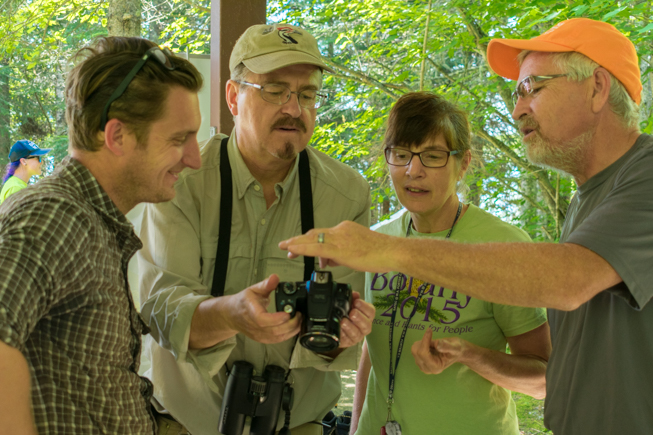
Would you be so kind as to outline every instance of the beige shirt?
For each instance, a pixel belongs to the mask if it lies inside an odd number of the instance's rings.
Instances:
[[[210,348],[199,350],[188,350],[191,318],[198,304],[209,298],[218,240],[220,189],[220,134],[201,146],[202,169],[183,171],[176,185],[177,195],[172,202],[146,206],[140,234],[145,247],[138,255],[141,284],[142,315],[152,330],[152,337],[143,344],[153,366],[146,374],[153,382],[157,407],[170,413],[195,435],[218,434],[217,426],[227,374],[234,361],[248,360],[260,374],[267,364],[273,364],[292,370],[289,380],[293,383],[295,397],[290,428],[312,421],[319,421],[335,404],[340,394],[339,370],[356,368],[360,353],[360,345],[348,349],[332,360],[306,350],[292,339],[275,345],[264,345],[239,334]],[[233,210],[230,251],[225,294],[234,294],[276,273],[282,281],[302,281],[304,268],[303,257],[291,260],[277,246],[280,241],[301,233],[298,169],[298,158],[285,180],[275,186],[277,198],[268,210],[262,188],[250,173],[237,147],[234,132],[227,147],[233,176]],[[315,227],[329,227],[350,219],[368,227],[370,203],[369,185],[355,170],[309,147],[308,149],[313,195]],[[330,268],[337,282],[351,283],[354,291],[363,292],[364,275],[343,267]],[[273,297],[268,311],[274,311]],[[284,425],[281,413],[278,429]]]

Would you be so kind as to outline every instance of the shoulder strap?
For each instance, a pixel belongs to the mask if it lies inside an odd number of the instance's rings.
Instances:
[[[232,174],[228,156],[227,143],[228,145],[228,137],[221,140],[220,159],[221,196],[220,203],[220,218],[218,242],[211,293],[215,297],[222,296],[224,293],[229,256],[233,200]],[[299,178],[302,233],[305,233],[314,227],[313,203],[309,161],[307,151],[303,150],[299,157]],[[304,281],[310,280],[314,267],[314,257],[304,257]]]
[[[220,216],[218,244],[215,262],[215,267],[211,293],[214,297],[223,295],[225,286],[229,255],[233,200],[232,177],[227,147],[229,136],[221,140],[220,161],[221,195],[220,204]]]
[[[312,192],[312,188],[310,174],[310,167],[307,150],[303,150],[300,154],[299,159],[299,176],[300,198],[301,215],[302,235],[314,228],[314,222]],[[304,281],[309,281],[314,270],[314,257],[304,256]]]

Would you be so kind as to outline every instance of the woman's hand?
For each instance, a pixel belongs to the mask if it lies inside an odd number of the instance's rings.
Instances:
[[[452,364],[460,361],[468,348],[469,343],[457,337],[452,337],[435,340],[432,340],[432,330],[428,329],[421,340],[414,343],[411,350],[417,364],[421,371],[427,374],[439,374]]]
[[[420,341],[414,343],[411,350],[417,364],[421,371],[427,374],[438,374],[456,362],[463,364],[492,383],[516,392],[527,394],[537,399],[544,399],[546,385],[545,374],[548,360],[551,350],[550,336],[548,323],[544,323],[530,331],[519,335],[506,338],[511,350],[510,354],[482,347],[457,337],[450,337],[432,340],[432,331],[428,329]]]

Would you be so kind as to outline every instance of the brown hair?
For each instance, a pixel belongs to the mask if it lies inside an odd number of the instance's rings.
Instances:
[[[431,92],[414,92],[405,94],[399,98],[390,112],[383,145],[384,149],[396,147],[404,147],[409,148],[420,145],[442,133],[450,149],[462,151],[454,156],[461,160],[466,152],[471,149],[470,129],[466,114],[462,109]]]
[[[66,119],[68,126],[70,146],[75,149],[90,151],[98,151],[104,144],[96,138],[100,128],[102,111],[111,95],[149,48],[157,45],[146,39],[135,37],[102,37],[97,40],[94,45],[80,49],[72,59],[84,59],[69,73],[66,83]],[[148,138],[150,125],[164,115],[165,103],[172,86],[180,86],[192,92],[197,92],[201,89],[203,82],[202,76],[190,62],[171,53],[166,52],[169,61],[176,69],[169,71],[153,59],[149,59],[131,82],[122,96],[111,104],[108,114],[108,119],[117,118],[124,122],[135,136],[140,145],[145,144]]]

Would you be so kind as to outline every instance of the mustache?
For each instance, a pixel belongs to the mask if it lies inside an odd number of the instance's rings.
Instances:
[[[275,121],[271,128],[271,130],[282,127],[289,127],[296,128],[306,134],[306,125],[302,120],[298,118],[294,118],[290,116],[286,116]]]
[[[520,118],[518,122],[518,129],[521,135],[523,129],[527,129],[526,128],[530,129],[535,130],[539,129],[539,123],[532,118],[526,117],[522,118]]]

